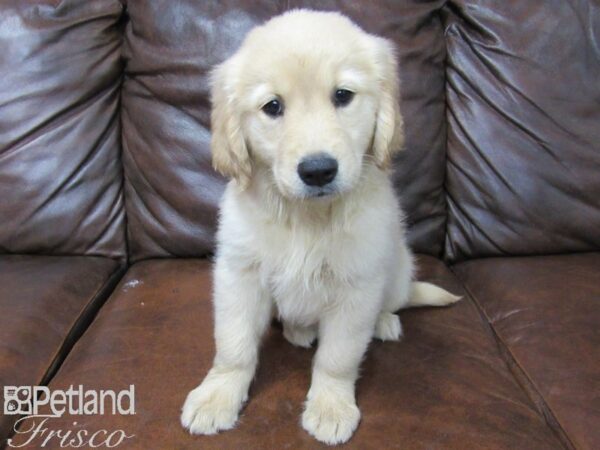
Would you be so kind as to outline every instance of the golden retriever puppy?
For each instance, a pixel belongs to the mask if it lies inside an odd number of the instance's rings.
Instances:
[[[361,418],[354,396],[359,365],[371,339],[396,340],[402,335],[401,324],[394,312],[406,306],[447,305],[459,299],[434,285],[412,281],[413,261],[405,239],[400,210],[387,171],[393,153],[401,149],[403,137],[396,58],[390,41],[366,33],[341,14],[296,10],[277,17],[250,32],[239,50],[213,72],[212,152],[214,168],[232,178],[222,199],[214,282],[214,299],[216,354],[213,366],[202,383],[189,393],[182,410],[181,422],[192,434],[211,434],[234,427],[257,366],[260,340],[275,313],[283,322],[285,338],[293,344],[307,348],[318,338],[311,383],[302,417],[302,427],[317,439],[331,445],[349,440]]]

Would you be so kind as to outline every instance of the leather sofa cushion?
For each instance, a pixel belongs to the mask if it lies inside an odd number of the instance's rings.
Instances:
[[[418,251],[441,256],[445,230],[445,202],[443,188],[445,161],[444,37],[438,10],[444,2],[407,0],[391,2],[307,1],[280,2],[274,0],[211,2],[189,0],[135,0],[127,4],[129,21],[126,26],[123,52],[126,63],[122,98],[124,162],[130,256],[133,261],[153,257],[177,256],[182,257],[203,256],[213,250],[218,204],[225,182],[212,171],[210,161],[210,105],[208,87],[208,71],[234,52],[249,29],[288,8],[307,7],[338,10],[350,16],[368,31],[384,35],[396,42],[399,50],[403,108],[406,126],[406,152],[395,161],[395,184],[402,195],[413,247]]]
[[[507,350],[518,366],[523,382],[536,392],[554,425],[565,432],[575,448],[592,450],[600,448],[600,320],[600,253],[557,256],[513,258],[497,258],[470,261],[456,266],[455,270],[494,328],[500,342]]]
[[[0,260],[0,386],[28,386],[45,384],[69,351],[75,341],[85,329],[121,274],[119,262],[101,257],[66,257],[1,255]],[[0,420],[0,446],[11,430],[17,415],[1,415]]]
[[[123,6],[116,0],[76,0],[48,1],[20,0],[3,2],[0,11],[0,154],[0,253],[28,253],[96,255],[114,258],[125,258],[125,228],[121,184],[119,101],[122,71],[119,23]]]
[[[314,351],[291,347],[277,327],[271,327],[261,351],[261,363],[246,406],[236,429],[210,437],[190,436],[179,424],[180,409],[188,391],[199,383],[210,367],[214,356],[210,264],[203,260],[146,260],[132,266],[96,319],[69,356],[50,386],[54,389],[83,384],[89,389],[123,389],[135,384],[136,415],[132,416],[65,416],[45,424],[50,429],[70,429],[75,420],[79,430],[121,430],[136,436],[119,448],[237,449],[242,448],[278,448],[311,449],[325,448],[301,429],[299,419],[310,380],[311,361]],[[398,448],[427,448],[464,449],[467,442],[471,448],[501,449],[514,448],[554,449],[563,447],[515,380],[497,351],[496,344],[472,303],[466,300],[450,308],[412,310],[401,313],[406,337],[399,343],[373,343],[366,358],[358,385],[357,398],[363,414],[359,429],[346,448],[367,449]],[[420,277],[436,282],[458,293],[462,290],[456,279],[442,263],[429,257],[422,257]]]
[[[449,4],[446,35],[448,48],[447,84],[448,116],[448,232],[446,250],[448,258],[455,261],[480,256],[499,256],[597,251],[600,247],[600,109],[600,48],[598,44],[598,28],[600,9],[591,1],[557,0],[534,2],[511,0],[499,2],[482,2],[478,0],[451,0]]]

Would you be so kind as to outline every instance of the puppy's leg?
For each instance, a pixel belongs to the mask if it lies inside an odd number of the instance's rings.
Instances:
[[[271,300],[261,288],[258,276],[253,269],[233,270],[218,260],[215,272],[215,332],[216,354],[213,367],[200,385],[189,393],[182,410],[181,424],[193,434],[213,434],[221,430],[229,429],[234,426],[241,408],[247,398],[249,386],[255,372],[260,339],[269,323],[271,312]]]
[[[283,324],[283,334],[287,341],[291,343],[292,345],[305,348],[310,348],[317,337],[317,326],[303,326],[284,321]]]
[[[367,284],[359,289],[345,290],[343,299],[337,307],[329,311],[321,319],[319,329],[319,344],[313,367],[312,382],[302,418],[303,428],[320,441],[332,445],[345,442],[350,439],[360,420],[360,413],[355,400],[355,384],[358,374],[359,365],[371,339],[376,318],[379,312],[383,287],[383,280],[379,280]]]
[[[388,273],[384,293],[384,303],[376,323],[374,333],[375,338],[385,341],[398,341],[402,335],[402,327],[399,316],[394,313],[409,301],[411,282],[414,270],[414,264],[412,254],[401,236],[395,242],[394,256],[395,262],[387,266]]]
[[[382,312],[393,313],[403,308],[410,300],[412,279],[415,271],[414,258],[403,238],[401,236],[394,244],[394,260],[387,266],[388,276],[385,287],[384,302]]]

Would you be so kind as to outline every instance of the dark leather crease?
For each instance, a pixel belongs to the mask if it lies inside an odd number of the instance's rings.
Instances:
[[[99,133],[96,141],[90,147],[90,151],[82,156],[82,158],[73,168],[66,172],[62,180],[47,193],[44,198],[23,220],[24,223],[40,212],[50,202],[56,199],[62,192],[66,186],[75,184],[74,180],[81,177],[86,165],[92,160],[102,146],[109,138],[110,133],[116,131],[118,127],[116,120],[117,118],[117,111],[115,110],[104,128]],[[113,86],[106,91],[101,92],[105,94],[108,92],[111,97],[117,94],[117,87]],[[78,113],[73,113],[70,118],[65,117],[61,117],[62,125],[64,125],[64,121],[75,117]],[[89,207],[91,209],[95,209],[96,201],[91,201]],[[100,195],[106,194],[100,191],[96,193],[96,198]],[[84,220],[88,215],[82,215],[79,220]],[[100,101],[100,94],[94,99]]]
[[[472,229],[476,229],[478,233],[478,238],[484,238],[490,246],[491,246],[500,254],[508,254],[508,252],[503,249],[493,240],[492,236],[488,235],[485,228],[479,226],[479,224],[474,220],[467,223],[461,223],[460,226],[469,226],[472,228],[467,230],[462,230],[472,235]],[[449,210],[455,208],[460,211],[467,217],[469,217],[470,211],[463,209],[460,201],[455,201],[449,194],[448,199],[448,204]]]
[[[3,157],[9,156],[12,152],[16,152],[20,149],[34,141],[40,136],[53,131],[62,126],[64,122],[68,121],[82,114],[85,114],[87,109],[95,103],[101,100],[103,96],[107,94],[113,95],[119,91],[119,86],[111,83],[99,88],[89,96],[81,99],[74,104],[66,106],[64,110],[53,111],[51,116],[35,127],[30,130],[17,140],[4,144],[0,156],[0,162]],[[2,104],[2,107],[10,106],[10,102]],[[14,100],[15,101],[23,101],[22,97]],[[38,97],[32,94],[31,97]]]

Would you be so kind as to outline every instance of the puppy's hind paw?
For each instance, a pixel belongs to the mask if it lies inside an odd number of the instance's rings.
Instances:
[[[375,328],[374,337],[383,341],[398,341],[402,335],[402,326],[399,317],[395,314],[388,312],[380,312]]]
[[[286,340],[292,344],[292,345],[304,348],[310,348],[317,337],[317,331],[316,326],[304,327],[290,324],[284,322],[283,327],[283,334]]]

